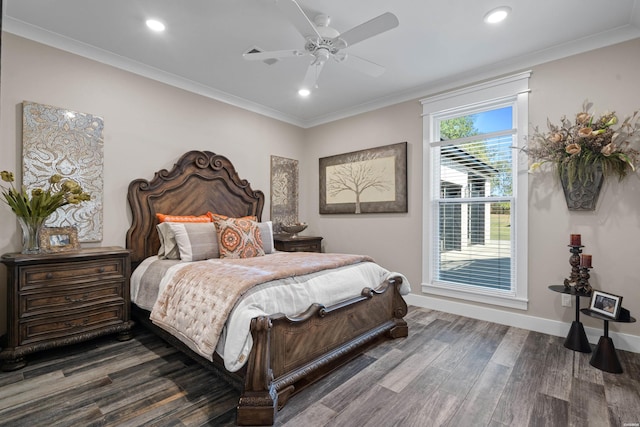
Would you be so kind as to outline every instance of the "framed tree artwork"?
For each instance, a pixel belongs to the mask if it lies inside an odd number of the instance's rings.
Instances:
[[[408,211],[407,193],[407,142],[394,144],[332,156],[319,159],[319,208],[320,214],[396,213]]]

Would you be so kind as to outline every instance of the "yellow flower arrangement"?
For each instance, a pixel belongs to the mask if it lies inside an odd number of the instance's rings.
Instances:
[[[49,178],[49,189],[35,188],[29,193],[24,187],[19,191],[13,186],[14,178],[13,172],[3,171],[0,174],[2,181],[9,183],[10,187],[2,187],[2,194],[6,202],[17,216],[26,220],[38,218],[46,218],[59,208],[68,204],[77,204],[91,199],[90,194],[84,192],[80,184],[71,179],[63,179],[59,174],[55,174]]]
[[[592,108],[592,103],[585,101],[581,112],[577,114],[573,122],[563,116],[558,126],[547,120],[548,132],[541,132],[536,126],[530,139],[533,143],[525,150],[534,161],[529,171],[534,171],[546,163],[552,163],[561,179],[567,180],[570,186],[577,182],[583,184],[593,180],[595,169],[600,167],[604,176],[617,175],[621,181],[630,171],[634,171],[638,161],[640,153],[630,145],[637,141],[637,136],[640,132],[640,117],[637,111],[623,121],[617,129],[613,127],[618,124],[618,119],[614,112],[607,112],[597,118],[588,111]]]

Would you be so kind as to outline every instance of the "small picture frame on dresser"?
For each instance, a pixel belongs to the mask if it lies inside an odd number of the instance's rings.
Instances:
[[[80,248],[78,238],[77,228],[72,226],[66,227],[45,227],[41,230],[40,237],[40,248],[42,252],[47,253],[63,252],[66,251],[77,250]]]

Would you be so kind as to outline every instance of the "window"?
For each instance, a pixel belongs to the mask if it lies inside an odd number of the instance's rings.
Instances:
[[[423,292],[523,309],[527,308],[526,240],[527,228],[527,159],[518,148],[524,145],[527,130],[528,72],[422,100],[424,127],[424,175]]]

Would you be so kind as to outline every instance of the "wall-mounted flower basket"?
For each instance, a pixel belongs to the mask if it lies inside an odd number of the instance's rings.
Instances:
[[[569,180],[566,174],[561,174],[561,181],[566,201],[567,206],[570,211],[591,211],[595,210],[600,192],[604,181],[604,176],[601,168],[596,168],[592,175],[592,179],[587,180],[584,182],[579,180],[575,181],[570,185]]]
[[[599,117],[593,116],[589,111],[593,105],[585,100],[582,111],[577,113],[573,122],[564,115],[560,121],[560,125],[554,124],[547,118],[548,131],[544,132],[535,127],[530,139],[531,145],[524,149],[535,162],[531,165],[530,172],[539,169],[545,163],[551,164],[560,178],[569,211],[591,211],[595,210],[599,194],[605,177],[617,176],[620,181],[630,172],[635,170],[640,161],[640,151],[631,147],[631,143],[640,133],[640,111],[636,111],[619,123],[615,113],[608,112]]]

